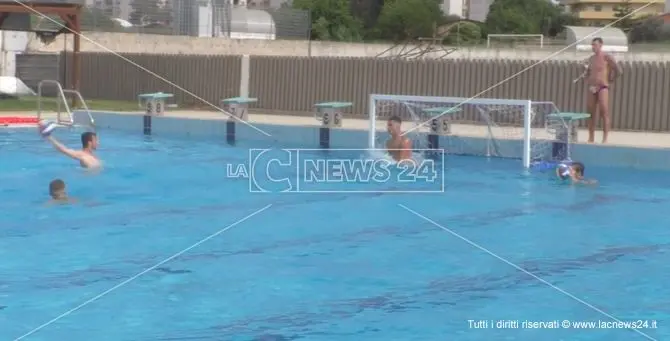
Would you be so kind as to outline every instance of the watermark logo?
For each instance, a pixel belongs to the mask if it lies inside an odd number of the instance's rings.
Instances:
[[[249,149],[249,162],[245,164],[227,164],[226,175],[230,178],[245,178],[249,180],[249,190],[253,193],[428,193],[445,192],[444,166],[444,149],[432,149],[416,150],[412,159],[394,163],[385,150],[379,149]]]

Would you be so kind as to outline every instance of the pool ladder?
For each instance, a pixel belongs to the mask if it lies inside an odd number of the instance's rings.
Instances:
[[[81,125],[90,127],[91,129],[95,128],[94,120],[87,105],[79,91],[68,89],[64,89],[58,81],[52,80],[43,80],[38,83],[37,114],[38,121],[46,118],[43,111],[43,87],[46,85],[55,85],[58,92],[56,102],[56,115],[55,119],[56,123],[63,126],[72,127]],[[66,94],[76,96],[83,110],[79,110],[77,114],[84,113],[84,122],[77,122],[77,116],[71,110]]]

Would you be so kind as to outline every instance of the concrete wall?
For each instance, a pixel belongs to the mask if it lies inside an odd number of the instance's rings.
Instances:
[[[330,42],[295,40],[235,40],[220,38],[197,38],[185,36],[165,36],[159,35],[87,32],[82,40],[82,51],[93,52],[187,54],[218,55],[294,56],[333,57],[376,57],[393,46],[386,44],[363,44]],[[474,48],[460,48],[448,55],[448,59],[479,59],[540,60],[547,58],[558,60],[585,60],[590,54],[586,52],[559,52],[560,47],[547,47],[543,49],[536,48],[498,49]],[[64,39],[67,38],[68,51],[72,49],[72,36],[61,35],[49,45],[42,44],[38,39],[31,39],[28,50],[42,52],[61,52],[64,47]],[[670,53],[630,52],[618,55],[618,59],[625,61],[670,61]],[[430,55],[431,58],[443,56],[443,52]],[[397,53],[402,48],[396,48]]]
[[[16,73],[16,52],[25,51],[27,47],[29,34],[25,32],[10,31],[4,30],[0,32],[0,75],[14,77]]]

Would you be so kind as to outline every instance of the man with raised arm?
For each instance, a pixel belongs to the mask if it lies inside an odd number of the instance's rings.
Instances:
[[[94,153],[98,145],[98,139],[96,134],[92,132],[86,132],[81,135],[82,150],[76,150],[70,149],[65,146],[54,138],[53,136],[49,135],[45,137],[58,151],[74,159],[78,160],[83,168],[92,169],[97,169],[101,167],[101,163]]]
[[[603,122],[603,143],[607,143],[610,126],[611,122],[610,118],[609,101],[609,87],[615,79],[621,75],[622,71],[612,56],[602,51],[603,41],[601,38],[597,37],[592,40],[592,49],[594,54],[590,57],[585,77],[588,85],[587,102],[587,110],[591,116],[588,121],[589,137],[588,142],[593,144],[594,140],[596,118],[600,116]]]

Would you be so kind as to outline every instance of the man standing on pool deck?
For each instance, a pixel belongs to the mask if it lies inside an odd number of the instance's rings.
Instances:
[[[83,168],[96,169],[101,167],[101,163],[98,158],[94,155],[94,151],[97,149],[98,143],[98,139],[96,134],[92,132],[86,132],[81,134],[82,150],[80,151],[70,149],[63,145],[52,136],[50,135],[46,137],[58,151],[74,159],[78,160]]]
[[[590,57],[586,75],[588,88],[587,99],[587,110],[591,116],[588,121],[589,137],[588,142],[593,144],[595,131],[595,121],[599,114],[602,118],[603,124],[603,143],[607,143],[608,136],[610,125],[609,98],[609,85],[618,77],[623,73],[612,56],[602,51],[603,40],[597,37],[592,40],[592,48],[594,55]]]
[[[387,123],[387,130],[391,137],[386,143],[387,150],[392,157],[396,161],[408,160],[412,158],[412,144],[410,140],[402,135],[401,127],[402,121],[399,116],[392,116]]]

